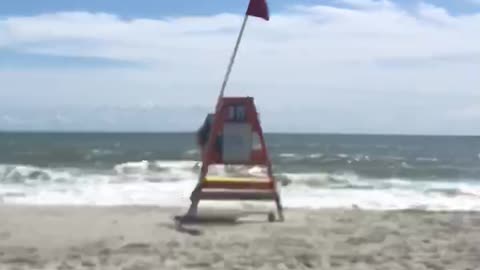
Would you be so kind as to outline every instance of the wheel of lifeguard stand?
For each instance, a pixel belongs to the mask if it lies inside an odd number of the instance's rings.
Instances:
[[[273,212],[269,212],[271,213],[268,213],[268,221],[270,222],[274,222],[275,220],[275,214]]]

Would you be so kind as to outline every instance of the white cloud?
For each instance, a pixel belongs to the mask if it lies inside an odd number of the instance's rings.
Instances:
[[[422,3],[413,11],[408,11],[390,1],[356,0],[339,0],[345,7],[321,5],[311,6],[297,6],[291,10],[272,15],[272,21],[266,22],[253,18],[249,21],[227,92],[236,95],[255,95],[263,110],[273,111],[286,106],[301,111],[307,108],[324,108],[330,116],[315,124],[318,130],[322,130],[322,126],[339,127],[339,132],[355,126],[360,119],[371,119],[360,129],[384,132],[393,127],[392,120],[405,132],[448,132],[448,126],[443,123],[449,119],[451,111],[461,111],[464,106],[471,106],[471,98],[480,96],[475,86],[480,84],[478,73],[480,58],[480,13],[454,16],[442,7]],[[65,104],[141,106],[184,105],[212,105],[217,93],[241,23],[241,15],[223,14],[199,17],[175,17],[162,20],[142,18],[126,20],[112,14],[79,12],[64,12],[25,17],[11,17],[0,21],[0,47],[31,53],[66,56],[96,57],[137,62],[147,65],[145,69],[39,70],[22,70],[0,71],[0,98],[12,104],[28,104],[32,106],[53,106]],[[475,129],[459,112],[456,122],[465,119],[464,127],[480,132],[480,127]],[[421,104],[404,111],[412,102]],[[432,101],[443,98],[442,106]],[[411,121],[416,117],[421,124]]]
[[[392,2],[385,0],[337,0],[337,2],[349,5],[352,7],[368,9],[388,8],[392,8],[396,6]]]
[[[4,122],[9,125],[12,124],[17,124],[21,123],[21,121],[15,118],[10,116],[11,115],[3,115],[1,119]]]

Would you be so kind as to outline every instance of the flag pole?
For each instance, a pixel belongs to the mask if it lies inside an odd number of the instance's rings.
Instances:
[[[224,94],[230,74],[239,48],[247,22],[249,15],[245,14],[240,32],[237,38],[236,44],[234,48],[234,50],[231,56],[229,64],[222,84],[221,90],[218,98],[218,102],[220,101]]]

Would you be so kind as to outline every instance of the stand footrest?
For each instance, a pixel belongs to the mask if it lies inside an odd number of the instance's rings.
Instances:
[[[245,191],[241,192],[237,191],[208,191],[202,190],[198,195],[198,199],[211,200],[274,200],[277,198],[277,194],[272,191]]]
[[[202,184],[202,188],[209,189],[239,189],[246,190],[244,189],[257,190],[272,190],[274,187],[273,180],[266,179],[244,178],[234,178],[216,177],[206,178]]]

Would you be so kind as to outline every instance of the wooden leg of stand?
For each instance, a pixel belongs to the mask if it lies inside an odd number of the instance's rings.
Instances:
[[[196,220],[198,207],[199,201],[198,196],[198,192],[200,192],[200,185],[197,185],[197,186],[192,193],[190,197],[191,203],[191,204],[186,214],[182,216],[175,216],[175,219],[177,223],[189,222],[195,220]]]
[[[200,185],[197,185],[192,194],[190,198],[191,202],[191,204],[187,213],[187,216],[196,216],[197,214],[199,200],[198,198],[198,194],[200,191]]]
[[[277,209],[277,213],[278,213],[279,220],[283,222],[284,220],[283,209],[280,199],[279,195],[277,195],[275,200],[276,200]]]

